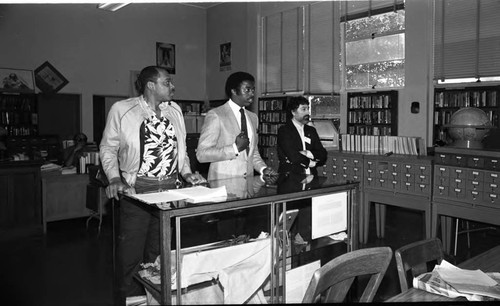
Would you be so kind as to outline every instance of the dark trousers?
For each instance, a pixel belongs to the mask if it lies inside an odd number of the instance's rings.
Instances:
[[[132,203],[132,201],[124,197],[120,200],[115,228],[117,229],[115,244],[116,248],[115,279],[115,305],[125,305],[126,297],[128,296],[145,295],[144,287],[136,280],[132,277],[141,269],[140,264],[143,263],[154,262],[160,253],[160,249],[159,245],[160,239],[159,219],[151,214],[152,208],[144,205]]]

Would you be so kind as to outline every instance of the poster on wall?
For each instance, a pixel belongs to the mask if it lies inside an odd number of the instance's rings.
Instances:
[[[228,43],[220,44],[220,71],[227,71],[231,70],[231,44],[229,41]]]
[[[25,92],[34,92],[34,84],[33,71],[31,70],[18,69],[4,68],[0,68],[0,91]]]
[[[156,54],[157,66],[158,66],[166,68],[169,74],[175,74],[175,44],[157,42],[156,45]]]

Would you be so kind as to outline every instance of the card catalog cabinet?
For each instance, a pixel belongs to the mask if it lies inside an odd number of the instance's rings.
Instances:
[[[473,206],[478,205],[491,206],[500,208],[500,187],[500,152],[484,151],[462,149],[442,148],[436,148],[434,172],[434,200],[443,199],[464,202],[464,204]]]
[[[365,171],[364,185],[365,189],[387,190],[399,193],[411,194],[427,196],[430,198],[432,189],[432,160],[426,157],[398,156],[370,156],[366,155],[364,162],[364,173]]]

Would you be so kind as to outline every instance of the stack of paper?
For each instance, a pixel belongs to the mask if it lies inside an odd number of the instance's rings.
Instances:
[[[413,279],[413,287],[453,298],[460,296],[466,297],[469,301],[483,301],[500,300],[500,284],[498,283],[499,273],[485,273],[479,270],[467,270],[461,269],[443,260],[441,265],[437,265],[432,272],[422,274]]]
[[[216,202],[225,201],[227,198],[226,186],[222,186],[217,188],[210,188],[202,186],[195,186],[193,187],[178,189],[173,189],[161,192],[129,195],[132,197],[148,204],[156,204],[184,200],[191,203],[212,202]]]

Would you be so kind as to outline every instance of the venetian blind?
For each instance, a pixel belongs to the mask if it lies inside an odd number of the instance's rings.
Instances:
[[[500,76],[500,0],[480,0],[476,1],[464,0],[436,0],[435,5],[435,28],[434,51],[434,79],[462,78],[494,76]]]
[[[339,2],[327,1],[309,5],[308,40],[309,55],[308,74],[308,89],[309,93],[318,94],[330,94],[340,87],[339,82],[339,76],[340,36],[338,11]]]
[[[278,93],[299,91],[303,90],[303,26],[304,10],[302,6],[294,9],[267,16],[263,18],[264,37],[264,52],[263,56],[264,68],[264,93]]]

